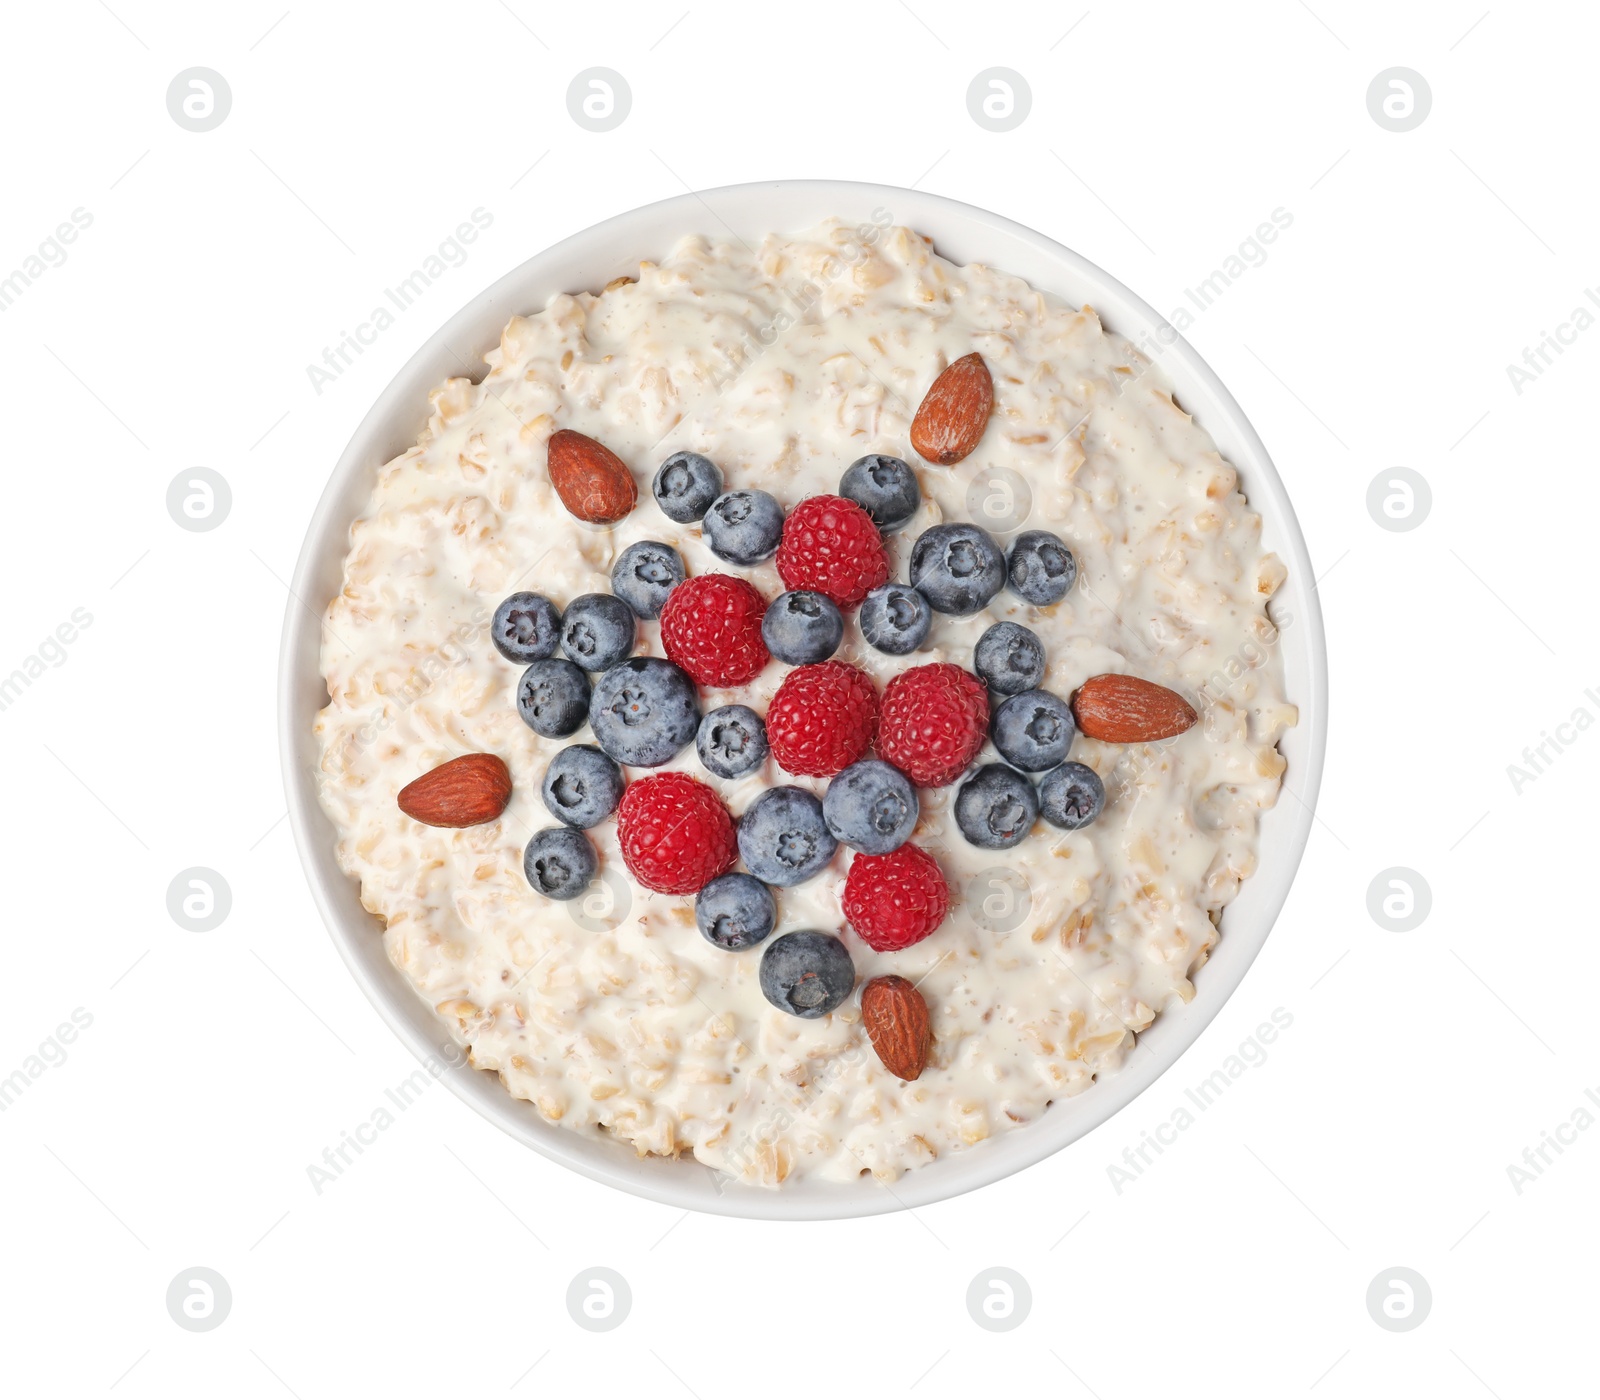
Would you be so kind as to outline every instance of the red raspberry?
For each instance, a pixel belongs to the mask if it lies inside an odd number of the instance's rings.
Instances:
[[[871,590],[889,581],[889,561],[880,533],[865,508],[843,497],[824,495],[803,500],[787,517],[776,557],[777,570],[788,590],[810,590],[822,593],[844,610],[855,608]]]
[[[985,686],[971,673],[951,663],[933,663],[912,668],[892,678],[885,690],[878,743],[879,754],[922,787],[941,787],[954,781],[965,771],[984,743],[989,721],[988,695]]]
[[[685,580],[670,592],[659,619],[665,656],[701,685],[723,687],[743,685],[754,679],[771,659],[760,632],[766,604],[761,594],[745,579],[721,574],[706,574]]]
[[[908,843],[885,855],[856,854],[848,872],[842,903],[845,917],[861,939],[877,952],[894,952],[913,945],[932,933],[946,917],[949,905],[949,888],[938,863],[925,851]]]
[[[714,789],[682,772],[671,771],[642,778],[628,785],[618,809],[618,837],[626,867],[640,884],[663,894],[695,894],[705,883],[728,870],[736,861],[737,849],[733,822]]]
[[[878,698],[871,680],[862,669],[832,660],[793,669],[784,679],[769,706],[766,717],[767,736],[772,755],[787,773],[807,776],[832,776],[864,756],[872,746],[878,720]]]

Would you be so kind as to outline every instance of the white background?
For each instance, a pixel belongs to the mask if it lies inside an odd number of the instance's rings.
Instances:
[[[1592,796],[1600,738],[1586,732],[1518,794],[1506,768],[1600,687],[1593,632],[1595,331],[1516,393],[1506,370],[1596,284],[1595,17],[1576,6],[1358,3],[1037,5],[875,0],[824,8],[687,0],[659,5],[184,5],[70,0],[8,11],[1,277],[80,207],[93,224],[0,315],[7,499],[0,675],[22,664],[79,607],[94,621],[0,716],[9,840],[0,1078],[23,1065],[78,1007],[93,1024],[0,1115],[7,1391],[158,1396],[635,1392],[715,1398],[758,1390],[1093,1395],[1531,1395],[1589,1390],[1599,1131],[1584,1132],[1519,1195],[1506,1170],[1599,1087]],[[1277,207],[1294,223],[1188,332],[1253,418],[1294,494],[1323,583],[1335,716],[1319,823],[1280,925],[1241,990],[1173,1072],[1109,1125],[1022,1176],[915,1214],[792,1228],[678,1213],[596,1187],[519,1147],[436,1088],[319,1196],[305,1170],[416,1067],[347,976],[310,902],[289,837],[273,731],[273,682],[287,578],[314,500],[352,428],[399,365],[471,293],[552,242],[617,211],[683,191],[772,176],[836,176],[923,187],[997,210],[1078,249],[1169,312]],[[320,396],[305,369],[479,206],[494,222],[455,267]],[[1224,1097],[1119,1194],[1107,1171],[1279,1007],[1294,1023]],[[634,1295],[626,1323],[602,1335],[577,1328],[563,1302],[570,1279],[594,1264],[622,1272]],[[1002,1335],[974,1326],[963,1299],[975,1273],[1002,1264],[1029,1280],[1032,1316]],[[633,112],[609,134],[580,130],[564,103],[571,76],[599,64],[626,75]],[[166,913],[167,884],[189,865],[223,873],[234,908],[214,933],[184,931]],[[222,528],[189,534],[166,513],[168,481],[196,465],[222,473],[234,496]],[[164,105],[172,76],[197,64],[225,75],[234,105],[212,132],[181,130]],[[995,64],[1022,72],[1034,93],[1028,120],[998,135],[968,116],[967,84]],[[196,1335],[168,1317],[168,1281],[196,1265],[222,1273],[234,1297],[224,1324]],[[1368,115],[1368,83],[1396,64],[1425,75],[1434,105],[1420,128],[1393,134]],[[1397,465],[1428,479],[1434,507],[1417,530],[1386,532],[1367,513],[1368,482]],[[1368,1283],[1396,1265],[1421,1272],[1434,1296],[1424,1325],[1396,1335],[1368,1316]],[[1391,865],[1421,872],[1434,901],[1419,929],[1393,934],[1368,916],[1367,886]]]

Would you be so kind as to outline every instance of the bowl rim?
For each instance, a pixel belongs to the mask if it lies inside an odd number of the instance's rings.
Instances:
[[[281,636],[277,701],[278,736],[291,829],[314,902],[344,963],[382,1018],[428,1071],[500,1128],[551,1160],[636,1196],[676,1207],[751,1219],[843,1219],[929,1206],[1036,1165],[1110,1120],[1178,1062],[1235,993],[1281,913],[1308,843],[1326,754],[1328,692],[1326,644],[1310,555],[1284,484],[1258,434],[1222,381],[1167,319],[1106,271],[1036,230],[960,200],[871,182],[808,179],[740,183],[677,195],[611,216],[531,256],[470,298],[418,347],[375,399],[335,464],[309,521],[292,577]],[[1056,266],[1075,288],[1093,288],[1092,305],[1111,328],[1133,340],[1133,326],[1162,341],[1155,354],[1189,410],[1233,467],[1290,573],[1279,599],[1294,599],[1295,643],[1284,651],[1286,678],[1295,655],[1304,663],[1293,682],[1300,723],[1283,740],[1301,751],[1285,776],[1298,810],[1267,810],[1282,848],[1270,872],[1265,863],[1244,884],[1236,904],[1251,896],[1251,926],[1230,925],[1195,978],[1196,993],[1188,1004],[1163,1010],[1123,1064],[1022,1131],[1007,1133],[903,1176],[891,1186],[871,1180],[763,1189],[732,1182],[690,1160],[638,1159],[621,1143],[547,1123],[489,1072],[471,1068],[430,1009],[392,967],[354,881],[337,869],[331,824],[317,800],[318,750],[305,704],[312,684],[325,696],[319,660],[326,594],[318,579],[333,549],[342,568],[358,485],[394,454],[378,446],[402,421],[421,427],[428,392],[440,382],[441,346],[457,364],[470,363],[453,347],[463,333],[499,317],[486,350],[514,311],[525,311],[539,296],[528,289],[552,267],[605,258],[605,245],[630,246],[632,266],[694,232],[721,237],[705,216],[733,231],[715,205],[762,210],[785,202],[817,207],[811,223],[850,208],[892,211],[892,221],[914,227],[956,262],[989,262],[944,250],[969,238],[1010,244],[1030,261]],[[1001,256],[991,264],[1039,287],[1037,275],[1020,273]],[[774,219],[766,228],[797,230],[806,219]],[[482,359],[471,359],[471,377],[482,378]]]

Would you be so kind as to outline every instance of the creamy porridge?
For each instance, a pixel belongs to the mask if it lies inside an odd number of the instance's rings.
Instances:
[[[564,1128],[607,1132],[644,1154],[685,1154],[753,1183],[897,1175],[1030,1122],[1119,1065],[1162,1008],[1189,999],[1225,907],[1256,868],[1258,818],[1277,799],[1284,762],[1275,745],[1297,714],[1286,699],[1269,600],[1285,577],[1225,460],[1172,399],[1159,370],[1096,319],[989,267],[951,265],[910,229],[833,223],[753,248],[693,236],[601,294],[563,295],[507,326],[482,383],[445,382],[418,445],[380,470],[370,503],[352,527],[342,593],[327,608],[321,657],[331,701],[319,718],[322,802],[339,832],[338,858],[385,927],[387,953],[477,1065]],[[997,620],[1023,624],[1044,644],[1044,690],[1069,701],[1091,676],[1136,675],[1179,693],[1200,715],[1182,735],[1151,744],[1075,738],[1069,755],[1104,779],[1106,808],[1094,823],[1069,832],[1041,820],[1009,850],[975,846],[956,823],[957,784],[922,789],[913,843],[935,858],[949,886],[949,913],[930,935],[896,952],[876,952],[850,929],[841,907],[853,852],[842,843],[820,875],[776,891],[777,931],[821,930],[843,941],[858,986],[894,973],[919,987],[933,1036],[925,1070],[907,1082],[884,1066],[864,1028],[859,994],[816,1020],[786,1014],[762,995],[762,946],[727,951],[696,929],[694,896],[654,893],[629,875],[614,816],[583,832],[599,856],[599,877],[577,901],[544,899],[524,876],[523,847],[553,823],[539,789],[556,754],[593,734],[545,739],[518,716],[519,667],[492,646],[488,620],[506,595],[530,589],[564,608],[581,595],[607,593],[618,554],[640,540],[672,545],[690,575],[736,574],[771,601],[785,590],[772,559],[739,567],[712,553],[700,523],[669,520],[649,490],[658,465],[680,449],[705,455],[733,488],[766,490],[789,512],[806,498],[837,493],[844,469],[869,452],[911,462],[922,489],[914,517],[885,536],[892,579],[905,584],[916,539],[940,523],[974,522],[1005,544],[1023,530],[1054,531],[1076,556],[1077,582],[1061,601],[1037,607],[1007,587],[971,616],[937,612],[920,650],[893,656],[868,645],[851,610],[836,655],[884,685],[911,667],[946,661],[971,670],[978,638]],[[927,463],[913,449],[912,418],[943,368],[976,352],[993,376],[993,413],[975,450],[950,466]],[[498,755],[513,785],[503,816],[459,829],[423,825],[402,811],[396,795],[421,775],[464,754]],[[598,439],[629,467],[639,499],[614,525],[584,524],[561,504],[546,460],[557,429]],[[744,777],[717,778],[688,743],[661,768],[624,768],[629,783],[678,770],[711,786],[735,818],[779,784],[825,793],[826,779],[789,776],[772,758]],[[790,667],[773,658],[749,684],[700,690],[700,709],[738,702],[764,715]],[[643,621],[633,655],[663,657],[659,623]]]

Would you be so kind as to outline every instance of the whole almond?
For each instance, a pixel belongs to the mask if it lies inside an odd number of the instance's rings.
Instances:
[[[986,428],[993,408],[993,384],[991,374],[981,355],[975,351],[950,363],[932,384],[915,415],[910,434],[913,447],[926,462],[947,466],[955,464],[974,451]]]
[[[916,987],[903,976],[889,975],[870,979],[861,991],[862,1021],[875,1050],[885,1067],[902,1080],[915,1081],[926,1067],[931,1041],[927,1004]]]
[[[401,789],[397,800],[401,810],[416,821],[434,827],[461,828],[474,826],[495,820],[506,808],[512,792],[512,780],[506,765],[498,756],[487,753],[472,753],[455,758],[433,769]]]
[[[1138,677],[1121,674],[1102,674],[1086,680],[1073,698],[1072,707],[1080,730],[1089,738],[1123,744],[1152,742],[1182,734],[1197,721],[1197,713],[1181,696],[1164,687]]]
[[[596,440],[570,429],[559,429],[551,435],[547,448],[547,466],[550,479],[564,506],[578,519],[594,524],[612,524],[626,517],[637,502],[637,487],[626,465],[612,451]]]

